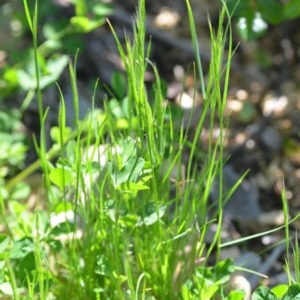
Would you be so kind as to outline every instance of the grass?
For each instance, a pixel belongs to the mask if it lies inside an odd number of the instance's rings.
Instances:
[[[74,129],[66,126],[66,109],[62,93],[58,87],[61,97],[58,119],[58,126],[51,129],[53,147],[47,151],[45,126],[41,126],[41,140],[34,142],[40,159],[7,183],[6,190],[11,190],[38,167],[42,169],[43,183],[34,208],[30,211],[25,204],[13,200],[6,203],[1,197],[1,214],[5,230],[0,239],[1,254],[0,289],[4,297],[16,299],[105,299],[243,299],[243,292],[229,287],[230,276],[235,268],[232,260],[220,261],[220,251],[222,247],[221,234],[224,204],[227,199],[222,186],[222,171],[226,158],[224,151],[224,138],[228,121],[224,113],[228,89],[232,42],[230,25],[225,5],[220,15],[219,26],[216,30],[210,26],[211,40],[211,60],[208,76],[204,78],[196,38],[196,34],[191,5],[186,0],[196,58],[195,79],[200,80],[203,99],[202,113],[192,140],[188,137],[188,129],[174,127],[171,107],[164,104],[165,95],[156,66],[149,60],[150,46],[145,49],[145,0],[140,0],[134,25],[134,38],[121,45],[111,24],[111,29],[126,71],[127,85],[122,87],[121,80],[116,80],[115,89],[128,90],[122,100],[108,99],[101,110],[95,108],[97,83],[92,101],[92,109],[83,120],[79,120],[76,75],[76,60],[69,63],[75,111]],[[40,122],[44,125],[48,112],[43,107],[38,61],[37,28],[38,9],[37,0],[32,17],[24,0],[25,11],[33,35],[36,70],[36,82]],[[213,210],[210,205],[209,196],[216,177],[221,177],[219,188],[219,201]],[[205,125],[209,124],[210,137],[205,155],[200,155],[200,138]],[[143,76],[150,67],[156,77],[151,94],[146,90]],[[218,225],[212,243],[206,244],[205,239],[209,228],[213,223]],[[217,122],[221,131],[216,142],[212,137],[213,129]],[[285,227],[288,242],[288,214],[285,206],[286,222]],[[186,152],[190,154],[187,163],[182,155]],[[299,252],[297,243],[294,249],[297,258]],[[225,46],[227,42],[228,48],[225,62]]]

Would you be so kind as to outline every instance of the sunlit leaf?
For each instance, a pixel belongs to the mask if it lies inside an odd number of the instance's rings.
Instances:
[[[135,182],[140,174],[144,166],[144,162],[145,162],[143,158],[131,157],[126,163],[120,170],[115,169],[117,168],[111,170],[112,174],[112,177],[114,184],[115,187],[118,187],[119,185],[128,181],[131,182]]]
[[[72,182],[73,176],[72,172],[64,168],[55,168],[51,170],[49,176],[50,181],[57,186],[62,189]]]
[[[4,259],[4,258],[7,254],[6,252],[8,248],[10,240],[7,236],[2,234],[0,237],[0,259]]]
[[[5,295],[11,296],[11,298],[14,294],[13,295],[13,290],[11,285],[12,284],[8,282],[4,282],[0,284],[0,289],[1,293],[3,293]]]
[[[17,71],[18,78],[18,82],[21,88],[26,91],[30,89],[32,89],[36,87],[36,82],[34,78],[25,71],[20,69],[20,70]]]
[[[53,126],[50,130],[50,135],[52,140],[56,143],[60,145],[66,142],[69,138],[72,131],[73,130],[69,127],[66,127],[60,128],[56,126]]]
[[[111,273],[110,266],[109,268],[110,263],[107,257],[103,255],[98,255],[97,258],[96,266],[95,271],[96,274],[106,276],[110,275]]]
[[[289,287],[287,284],[280,284],[276,286],[271,289],[271,291],[275,294],[277,298],[282,298],[287,291]]]
[[[46,69],[47,73],[44,73],[41,78],[40,83],[42,89],[49,85],[50,84],[58,80],[68,63],[68,57],[65,55],[61,55],[63,56],[53,57],[46,62]]]
[[[233,290],[229,292],[227,300],[244,300],[245,298],[245,293],[242,289],[242,291],[238,290]]]
[[[146,185],[141,182],[137,182],[139,183],[130,183],[129,185],[129,189],[132,191],[149,190],[150,188],[150,187]]]
[[[116,124],[116,129],[128,129],[129,127],[129,121],[127,119],[123,118],[119,118],[119,120],[118,118],[115,124]]]
[[[10,258],[13,259],[21,259],[28,255],[29,253],[33,253],[34,251],[34,243],[32,239],[28,237],[25,237],[21,239],[14,242],[10,254]]]
[[[25,199],[30,196],[31,189],[29,185],[23,182],[20,182],[15,186],[10,194],[10,198],[16,200],[21,200]]]
[[[114,99],[110,99],[109,104],[108,102],[108,107],[113,116],[117,119],[122,118],[124,117],[124,113],[122,109],[118,100]]]
[[[215,279],[218,284],[223,284],[229,281],[231,275],[234,270],[234,266],[233,261],[232,259],[228,259],[218,263],[215,267]]]
[[[88,33],[92,31],[100,26],[104,23],[104,19],[98,20],[99,21],[91,20],[84,16],[75,16],[70,19],[70,24],[73,31],[77,33]]]
[[[263,286],[259,287],[254,291],[254,292],[252,296],[252,300],[277,300],[277,298],[273,292],[267,287]]]
[[[18,74],[19,70],[16,68],[9,68],[5,70],[3,75],[3,79],[5,83],[4,88],[10,90],[12,90],[18,86],[19,80]]]
[[[165,213],[166,209],[167,208],[163,205],[157,205],[154,203],[148,203],[146,207],[146,211],[144,215],[140,217],[142,218],[141,219],[137,224],[137,226],[141,226],[144,225],[149,226],[155,223],[163,217]]]

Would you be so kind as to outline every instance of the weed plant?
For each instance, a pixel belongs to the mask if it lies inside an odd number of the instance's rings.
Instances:
[[[222,208],[229,195],[224,194],[221,179],[219,185],[219,201],[215,210],[210,209],[209,196],[216,177],[222,177],[222,169],[225,161],[224,148],[225,130],[228,122],[224,113],[228,87],[231,53],[231,33],[225,5],[220,15],[219,25],[216,30],[210,26],[211,40],[211,61],[208,74],[204,79],[191,6],[186,0],[187,8],[196,57],[195,78],[200,81],[203,98],[202,112],[192,140],[188,138],[187,129],[175,127],[171,106],[164,103],[165,97],[160,77],[155,65],[149,60],[150,46],[145,48],[145,0],[140,0],[134,24],[134,38],[122,46],[111,25],[111,29],[126,71],[126,84],[120,74],[114,77],[113,88],[122,94],[122,100],[106,99],[103,109],[95,109],[96,95],[92,100],[92,109],[83,120],[79,120],[76,74],[76,60],[69,63],[74,102],[74,128],[66,127],[66,109],[63,94],[58,87],[61,96],[57,127],[53,127],[50,133],[53,140],[53,147],[47,151],[45,140],[46,136],[45,127],[41,126],[41,139],[34,144],[40,159],[6,184],[6,191],[10,189],[39,166],[42,170],[43,182],[42,193],[38,195],[34,210],[29,210],[25,205],[15,201],[5,202],[1,197],[1,216],[4,221],[5,233],[1,235],[0,247],[1,253],[0,290],[4,297],[16,299],[145,299],[243,299],[244,294],[241,290],[226,289],[234,266],[232,260],[220,261],[219,256],[221,245]],[[38,1],[32,14],[26,10],[34,41],[34,54],[38,57],[37,33]],[[39,62],[36,58],[36,83],[41,125],[45,122],[48,112],[44,107],[39,81]],[[206,123],[210,136],[205,155],[201,154],[200,138]],[[150,68],[156,77],[151,92],[147,91],[144,82],[145,73]],[[208,245],[205,239],[211,223],[217,223],[217,229],[212,242]],[[212,139],[214,125],[218,122],[220,130],[217,142]],[[188,162],[184,161],[184,152],[189,152]],[[228,44],[226,59],[224,53]],[[214,250],[215,260],[211,259]]]

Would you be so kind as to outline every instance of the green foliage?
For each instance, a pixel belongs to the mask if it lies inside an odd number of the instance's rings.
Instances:
[[[59,299],[66,296],[71,299],[213,299],[242,300],[245,292],[238,290],[228,290],[230,278],[235,268],[232,260],[221,261],[217,250],[215,266],[208,266],[207,262],[212,251],[221,247],[221,230],[225,197],[221,192],[217,210],[213,212],[214,220],[207,220],[210,214],[208,202],[210,192],[216,177],[221,174],[225,158],[223,152],[226,123],[224,112],[227,95],[231,49],[226,49],[228,60],[224,66],[223,55],[226,46],[232,42],[230,25],[224,26],[225,10],[221,13],[219,27],[214,31],[210,23],[212,46],[210,72],[204,81],[200,57],[196,42],[196,30],[190,3],[186,1],[195,50],[198,72],[204,97],[203,111],[195,130],[195,137],[190,141],[184,127],[174,127],[173,120],[179,116],[174,109],[164,105],[165,88],[156,68],[148,59],[150,49],[145,49],[145,0],[140,1],[134,27],[134,38],[122,45],[112,27],[112,31],[126,70],[126,74],[114,74],[112,78],[111,99],[105,99],[103,109],[92,109],[82,121],[78,116],[78,93],[75,73],[76,61],[69,65],[76,117],[74,130],[66,126],[66,109],[62,93],[57,125],[47,132],[43,126],[48,111],[44,111],[41,90],[60,76],[54,70],[62,71],[67,61],[64,56],[56,55],[56,42],[72,33],[84,33],[98,26],[107,12],[107,6],[100,6],[94,1],[74,0],[75,16],[62,26],[62,30],[48,26],[46,43],[39,46],[37,30],[38,6],[24,0],[24,7],[28,25],[33,37],[33,53],[31,58],[17,68],[11,68],[6,77],[10,78],[8,93],[19,86],[20,70],[25,90],[29,79],[34,83],[28,88],[37,94],[41,127],[41,139],[35,143],[39,159],[5,184],[6,191],[10,191],[6,198],[0,193],[0,212],[3,222],[4,233],[0,236],[0,292],[3,297],[9,296],[15,299]],[[20,182],[38,168],[42,169],[42,186],[36,197],[33,208],[21,201],[28,194]],[[217,142],[209,140],[205,159],[199,156],[199,139],[204,129],[205,121],[209,121],[210,136],[214,128],[215,122],[219,122],[220,132]],[[281,295],[290,299],[298,293],[297,288],[284,290],[258,291],[256,295]],[[4,132],[13,133],[20,124],[4,113],[2,125]],[[150,94],[145,86],[144,75],[150,66],[156,78]],[[209,225],[218,219],[216,234],[208,246],[205,241]],[[48,133],[54,143],[48,151],[45,145],[45,138]],[[2,165],[15,163],[16,156],[4,158]],[[90,12],[102,17],[94,21],[90,20]],[[190,153],[187,164],[183,159],[184,150]],[[223,191],[221,179],[219,189]],[[181,170],[187,165],[185,172]]]
[[[112,6],[94,1],[74,1],[75,14],[72,18],[67,19],[59,13],[58,8],[52,1],[43,1],[43,5],[36,6],[34,1],[5,1],[0,7],[1,25],[17,29],[11,33],[13,42],[4,42],[1,50],[8,53],[8,59],[6,63],[0,70],[0,103],[1,107],[0,120],[0,144],[1,148],[0,163],[0,186],[3,186],[5,178],[15,175],[17,171],[24,167],[24,163],[26,152],[25,133],[21,123],[22,114],[28,107],[33,99],[37,90],[42,90],[58,81],[69,60],[67,55],[61,54],[61,51],[74,52],[74,47],[81,45],[74,41],[74,37],[87,33],[102,25],[106,15],[112,11]],[[6,109],[7,102],[12,100],[16,102],[16,94],[18,98],[24,94],[24,102],[19,104],[20,110]],[[36,47],[22,45],[22,50],[18,44],[19,39],[26,41],[28,32],[32,33],[34,42],[37,37]],[[42,102],[38,100],[39,104],[40,116],[43,109]],[[37,24],[41,29],[41,33],[37,34]],[[7,191],[3,191],[3,197],[7,198]],[[51,20],[54,16],[58,17],[56,21]],[[43,123],[42,115],[39,120]],[[0,37],[5,33],[0,32]],[[14,47],[14,40],[17,46]]]
[[[23,126],[20,120],[20,111],[13,109],[3,109],[0,113],[0,143],[1,147],[0,156],[0,189],[2,193],[2,197],[8,197],[3,189],[6,178],[13,176],[24,167],[25,160],[27,148],[26,143],[26,136],[24,131]]]
[[[300,285],[298,284],[294,284],[289,286],[285,285],[279,285],[273,288],[274,289],[268,289],[270,288],[264,286],[258,287],[255,291],[252,296],[252,300],[276,300],[280,299],[285,300],[295,300],[300,299]]]
[[[237,29],[243,39],[248,40],[252,40],[257,38],[267,33],[268,28],[268,24],[275,25],[279,24],[287,20],[295,19],[300,17],[300,9],[299,0],[290,0],[283,3],[279,0],[259,0],[255,1],[249,0],[225,0],[226,4],[231,15],[237,18]]]
[[[58,50],[68,53],[73,52],[76,47],[84,47],[78,36],[90,32],[103,24],[107,15],[112,12],[113,6],[93,0],[79,1],[74,1],[75,11],[75,15],[67,19],[59,12],[58,7],[54,5],[51,1],[43,1],[43,4],[39,6],[38,16],[39,20],[39,25],[42,29],[42,35],[39,35],[38,62],[41,83],[41,90],[58,80],[68,62],[67,56],[58,54]],[[2,76],[0,99],[9,95],[17,90],[27,92],[36,88],[34,55],[29,47],[22,50],[22,55],[20,55],[20,49],[14,49],[10,55],[11,61],[1,70]],[[8,18],[7,22],[14,22],[19,24],[18,35],[23,36],[29,31],[32,33],[34,29],[34,24],[35,10],[34,1],[23,1],[24,7],[26,14],[22,14],[20,4],[14,1],[6,3],[2,12],[3,16]],[[4,47],[3,51],[8,51],[12,50]],[[56,16],[57,20],[53,21],[53,16]]]
[[[34,58],[32,53],[30,53],[24,62],[24,64],[19,67],[8,67],[4,69],[3,74],[4,81],[3,86],[3,95],[8,95],[14,91],[18,88],[25,92],[28,92],[36,89],[36,85],[34,63]],[[39,60],[40,83],[42,90],[54,82],[58,80],[64,69],[68,63],[68,57],[64,55],[54,55],[46,60],[43,56],[39,55],[38,60]]]
[[[213,267],[200,268],[196,271],[195,276],[197,279],[197,286],[196,293],[199,293],[199,299],[211,299],[222,292],[226,284],[228,284],[230,277],[234,270],[233,260],[227,259],[229,260],[222,261],[218,263]],[[241,291],[235,291],[235,294],[231,293],[230,299],[233,299],[237,297],[244,296],[244,293]]]
[[[10,202],[9,215],[6,219],[7,229],[15,239],[8,251],[13,251],[8,260],[17,273],[9,272],[9,267],[3,269],[4,275],[10,274],[11,287],[16,296],[18,288],[22,287],[34,296],[38,290],[30,288],[38,283],[40,299],[45,299],[51,277],[51,292],[57,297],[64,294],[77,299],[125,299],[135,297],[150,297],[170,299],[179,297],[185,293],[195,297],[200,296],[202,284],[207,286],[213,296],[221,292],[221,285],[228,281],[231,270],[231,262],[221,262],[214,268],[198,268],[194,261],[200,257],[205,248],[204,238],[206,230],[206,204],[213,179],[222,166],[222,155],[216,156],[223,144],[211,145],[206,173],[210,173],[207,184],[202,173],[197,176],[198,164],[191,163],[197,158],[192,154],[190,159],[187,182],[198,182],[198,186],[186,185],[183,195],[177,186],[175,195],[171,195],[172,185],[170,178],[173,169],[180,175],[182,150],[187,140],[186,134],[174,135],[171,110],[163,106],[164,88],[155,66],[150,64],[156,77],[151,94],[152,106],[143,80],[148,64],[149,49],[145,49],[145,3],[141,0],[135,26],[135,37],[133,41],[127,40],[124,49],[113,31],[126,71],[126,76],[115,74],[112,79],[112,93],[115,98],[105,102],[103,110],[95,110],[89,113],[83,121],[76,120],[76,128],[72,130],[66,126],[65,108],[63,98],[60,105],[58,126],[51,129],[50,134],[55,144],[47,153],[43,138],[37,146],[40,161],[24,171],[25,176],[37,166],[42,166],[45,178],[44,200],[47,210],[41,215],[38,211],[28,211],[24,205],[15,201]],[[212,73],[208,81],[209,86],[218,86],[222,80],[219,76],[222,58],[221,51],[224,44],[223,37],[219,33],[213,53]],[[47,60],[40,58],[41,49],[35,44],[31,70],[47,70]],[[86,31],[85,6],[77,2],[76,30]],[[216,88],[208,90],[210,101],[204,111],[208,112],[210,106],[222,97]],[[202,132],[205,115],[197,127],[197,135],[191,146],[191,152],[196,153],[197,139]],[[43,87],[43,73],[34,73],[38,93]],[[75,65],[70,67],[72,85],[76,99]],[[187,244],[193,248],[187,261],[183,256]],[[48,272],[46,257],[53,259],[51,267],[56,272]],[[44,115],[43,106],[39,105],[40,120],[43,125]],[[34,35],[36,31],[34,17],[29,26]],[[19,179],[10,183],[9,187],[15,186]],[[54,157],[58,157],[55,163],[49,160]],[[42,126],[41,133],[45,137],[45,130]],[[199,237],[198,228],[204,229]],[[223,116],[221,104],[218,111]],[[11,223],[12,217],[19,221]],[[41,93],[38,101],[42,103]],[[27,14],[32,15],[29,8]]]

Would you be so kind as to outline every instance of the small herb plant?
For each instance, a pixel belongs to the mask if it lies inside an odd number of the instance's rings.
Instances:
[[[211,40],[211,62],[208,75],[204,82],[191,5],[186,0],[187,8],[196,56],[195,77],[200,80],[203,103],[202,111],[193,140],[188,139],[187,129],[174,127],[171,107],[164,104],[164,90],[156,67],[149,59],[150,47],[145,49],[145,0],[140,0],[134,26],[134,40],[127,39],[124,48],[120,43],[111,25],[111,29],[126,71],[126,83],[116,74],[112,82],[117,99],[106,99],[103,109],[95,109],[96,92],[92,100],[91,110],[83,120],[79,119],[76,79],[76,58],[69,66],[74,102],[74,128],[66,127],[66,109],[62,93],[58,118],[58,126],[52,128],[50,133],[53,143],[51,149],[46,148],[45,137],[47,133],[43,125],[48,115],[42,103],[39,49],[37,39],[38,1],[30,14],[26,0],[24,5],[34,42],[35,83],[41,126],[40,141],[34,141],[39,159],[5,184],[0,193],[1,215],[3,222],[3,232],[0,237],[0,292],[4,298],[23,299],[59,299],[63,297],[77,299],[244,299],[244,291],[229,289],[230,277],[236,268],[231,260],[220,261],[221,230],[225,197],[221,179],[219,185],[219,200],[216,211],[209,207],[209,196],[215,178],[221,176],[225,158],[223,149],[227,119],[224,113],[227,95],[231,54],[231,46],[227,50],[227,63],[223,61],[225,45],[231,45],[231,37],[230,23],[226,24],[227,11],[225,5],[220,15],[219,27],[215,30],[210,26]],[[37,194],[33,208],[29,208],[26,203],[13,199],[4,200],[3,196],[38,168],[42,168],[42,190]],[[206,123],[211,136],[215,122],[219,122],[220,132],[217,142],[209,139],[205,155],[199,155],[199,139]],[[144,82],[144,74],[149,67],[155,75],[152,93],[147,92]],[[204,241],[211,223],[217,223],[217,229],[212,242],[208,244]],[[80,28],[86,23],[79,15],[77,21]],[[215,263],[211,264],[211,253],[216,250]],[[256,291],[253,297],[265,293],[263,289]],[[184,161],[184,151],[189,151],[188,161]]]
[[[270,289],[267,287],[263,287],[263,286],[256,289],[254,293],[253,292],[252,300],[276,300],[280,299],[285,300],[291,300],[300,299],[300,285],[298,284],[294,284],[289,286],[284,284],[282,284]]]

